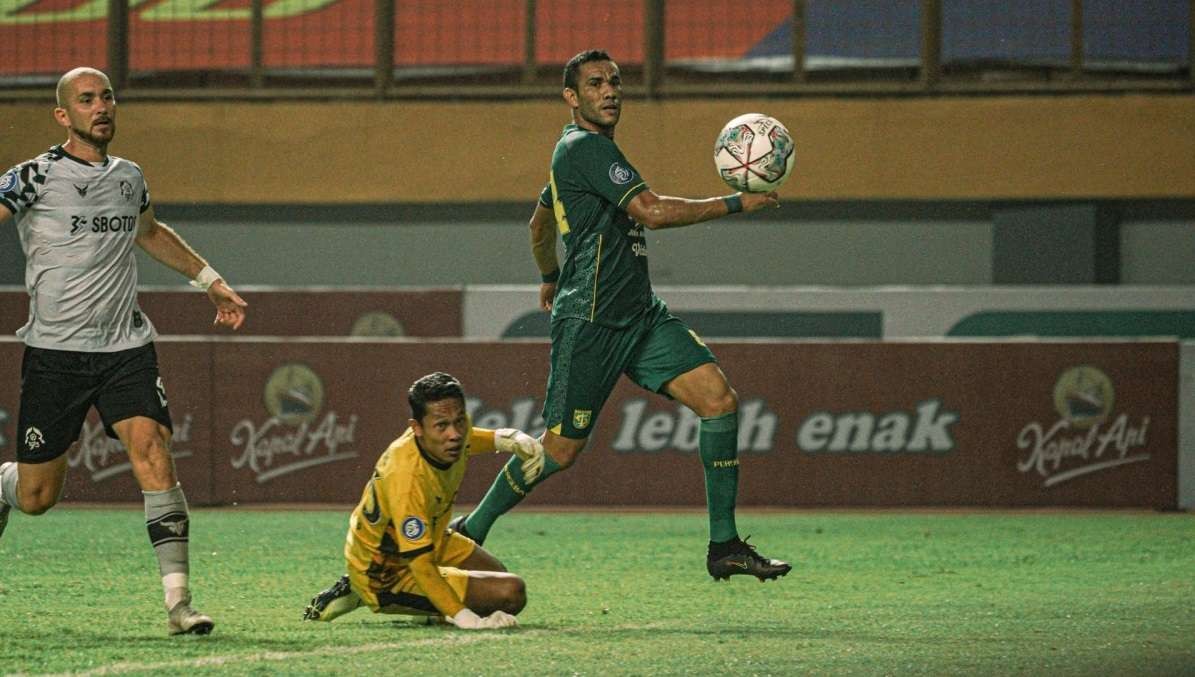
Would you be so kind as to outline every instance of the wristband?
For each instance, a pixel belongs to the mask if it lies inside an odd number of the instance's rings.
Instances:
[[[727,208],[729,214],[741,213],[743,209],[740,194],[736,193],[722,198]]]
[[[547,274],[541,274],[542,282],[547,284],[554,283],[559,279],[560,275],[560,269],[558,268]]]
[[[204,267],[190,283],[190,285],[205,291],[211,287],[216,281],[222,278],[210,265],[205,265]]]

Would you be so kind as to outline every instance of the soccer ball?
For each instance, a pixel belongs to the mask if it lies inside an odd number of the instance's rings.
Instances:
[[[789,177],[795,161],[794,142],[787,128],[776,119],[762,114],[752,113],[734,118],[724,126],[715,143],[714,158],[719,174],[723,181],[736,190],[751,192],[768,192],[777,188]]]

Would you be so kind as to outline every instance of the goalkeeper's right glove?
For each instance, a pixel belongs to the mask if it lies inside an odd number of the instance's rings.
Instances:
[[[538,478],[544,467],[544,456],[545,452],[543,446],[538,440],[519,430],[511,428],[502,428],[494,431],[495,447],[498,452],[512,453],[519,457],[522,462],[521,467],[525,481],[529,483],[533,482]]]
[[[447,618],[460,629],[501,629],[519,626],[514,616],[502,611],[496,611],[483,618],[468,608],[463,608],[454,616]]]

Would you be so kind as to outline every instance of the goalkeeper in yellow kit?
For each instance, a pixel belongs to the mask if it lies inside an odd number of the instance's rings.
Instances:
[[[491,629],[517,626],[515,617],[527,602],[522,578],[507,571],[499,560],[469,538],[446,528],[470,455],[507,451],[521,458],[523,473],[536,477],[543,469],[544,449],[537,440],[516,429],[491,430],[473,427],[466,413],[463,387],[454,377],[438,371],[418,379],[407,392],[412,415],[407,430],[382,453],[350,519],[344,552],[348,571],[333,586],[315,596],[305,611],[304,619],[328,621],[364,605],[376,612],[441,617],[463,629]]]

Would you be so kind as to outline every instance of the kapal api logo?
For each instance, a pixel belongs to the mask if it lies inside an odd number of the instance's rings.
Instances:
[[[1089,365],[1081,365],[1067,369],[1058,377],[1053,390],[1053,404],[1060,418],[1048,424],[1036,421],[1029,422],[1016,437],[1017,448],[1029,452],[1016,463],[1018,471],[1025,474],[1033,473],[1042,478],[1042,487],[1049,487],[1086,475],[1129,464],[1148,461],[1151,456],[1142,449],[1146,445],[1150,416],[1140,416],[1135,421],[1126,413],[1114,414],[1115,395],[1112,380],[1099,368]]]
[[[351,327],[349,335],[357,337],[404,337],[406,333],[401,322],[390,313],[383,311],[371,311],[363,314],[356,319]]]
[[[325,397],[322,379],[307,364],[287,363],[276,368],[267,379],[264,389],[264,404],[270,417],[260,422],[250,418],[239,421],[231,431],[230,442],[242,452],[230,460],[234,469],[249,468],[255,475],[255,481],[260,484],[303,469],[356,457],[357,450],[340,448],[354,443],[357,414],[350,414],[345,422],[332,410],[320,417]]]
[[[314,419],[322,407],[324,394],[323,383],[317,374],[305,364],[291,363],[276,368],[268,379],[263,393],[266,409],[273,416],[288,424],[296,424]]]

